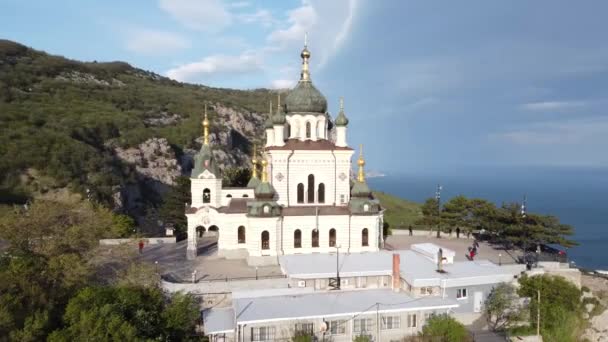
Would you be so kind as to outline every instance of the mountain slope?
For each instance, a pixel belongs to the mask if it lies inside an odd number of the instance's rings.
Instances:
[[[247,91],[206,87],[180,83],[147,71],[135,68],[123,62],[100,63],[96,62],[85,63],[47,54],[7,40],[0,40],[0,157],[0,197],[3,202],[21,201],[35,193],[66,187],[111,206],[115,205],[116,192],[128,185],[138,183],[138,170],[148,165],[134,165],[133,161],[147,164],[149,160],[142,160],[141,144],[151,145],[150,138],[162,138],[153,142],[159,151],[153,158],[178,158],[180,164],[201,145],[196,139],[201,135],[200,122],[204,104],[209,103],[212,137],[227,166],[246,163],[252,141],[262,136],[264,115],[258,114],[266,109],[272,94],[264,89]],[[125,149],[136,156],[123,157]],[[32,174],[45,176],[33,179]],[[157,146],[159,142],[170,146]]]

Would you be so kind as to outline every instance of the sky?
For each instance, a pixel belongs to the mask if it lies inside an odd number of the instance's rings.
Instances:
[[[336,116],[340,96],[344,97],[346,114],[349,118],[348,139],[352,147],[364,144],[368,168],[388,173],[465,170],[488,166],[608,167],[608,38],[608,2],[599,0],[584,1],[538,0],[489,1],[485,0],[453,1],[286,0],[282,1],[186,0],[76,1],[0,0],[0,38],[15,40],[32,47],[78,60],[99,61],[121,60],[180,81],[219,87],[247,89],[292,87],[299,78],[300,54],[306,31],[311,54],[311,73],[313,81],[328,99],[330,114]]]

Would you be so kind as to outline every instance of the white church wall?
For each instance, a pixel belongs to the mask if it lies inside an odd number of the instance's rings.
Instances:
[[[206,170],[202,175],[202,177],[209,177],[207,178],[191,178],[191,193],[192,207],[201,207],[205,205],[209,205],[215,207],[221,206],[221,189],[222,191],[221,183],[221,179],[217,179]],[[203,193],[205,189],[210,189],[210,203],[203,203]]]
[[[350,198],[350,187],[351,159],[354,151],[350,150],[337,150],[333,152],[336,157],[336,179],[335,177],[336,185],[336,205],[348,205]]]
[[[219,221],[217,225],[219,229],[218,245],[218,249],[231,250],[245,248],[243,249],[248,249],[249,233],[247,216],[243,213],[241,214],[222,214],[218,216]],[[238,243],[238,228],[241,226],[245,227],[245,243]]]
[[[291,151],[279,150],[269,150],[269,160],[268,169],[269,175],[268,179],[273,186],[277,194],[277,203],[281,205],[287,205],[287,201],[288,165],[287,160],[291,154]]]
[[[381,219],[381,215],[353,215],[351,218],[351,229],[352,233],[351,246],[356,247],[350,252],[356,252],[377,251],[379,248],[379,233],[382,233],[378,228]],[[362,232],[366,227],[368,230],[368,246],[362,246]]]
[[[280,218],[276,217],[266,218],[250,217],[248,218],[250,234],[247,235],[248,239],[247,248],[248,246],[250,256],[275,256],[281,253],[278,249],[280,247]],[[269,234],[269,249],[262,249],[262,233],[267,230]]]
[[[232,198],[254,198],[254,189],[250,188],[222,188],[221,193],[221,206],[228,206]]]

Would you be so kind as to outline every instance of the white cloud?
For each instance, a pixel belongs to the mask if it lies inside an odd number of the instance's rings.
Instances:
[[[166,75],[171,78],[180,81],[197,81],[223,74],[240,74],[256,72],[262,70],[262,62],[260,57],[250,52],[246,52],[238,56],[216,55],[206,57],[200,61],[182,65],[167,71]]]
[[[170,32],[155,30],[139,29],[137,30],[132,30],[126,34],[126,39],[124,43],[127,50],[140,54],[149,55],[165,55],[174,53],[175,51],[190,47],[190,43],[188,40],[177,34]]]
[[[260,9],[255,12],[239,14],[237,15],[237,19],[241,22],[246,24],[259,23],[265,27],[270,27],[275,21],[270,11],[264,9]]]
[[[215,32],[220,31],[232,23],[232,15],[226,8],[225,4],[219,0],[159,0],[159,7],[172,16],[178,21],[187,27],[192,29],[204,31]]]
[[[577,120],[554,121],[534,124],[500,133],[494,133],[489,136],[490,140],[511,143],[517,145],[561,145],[559,146],[570,145],[603,146],[608,142],[605,133],[608,129],[608,118],[604,117],[596,117]]]
[[[521,108],[525,110],[532,111],[562,111],[581,108],[587,106],[587,103],[583,101],[546,101],[542,102],[527,103],[522,105]]]
[[[295,80],[283,79],[276,79],[278,80],[273,80],[271,83],[271,89],[289,89],[294,87],[296,83],[296,81]]]
[[[270,33],[267,40],[271,43],[277,44],[281,46],[285,46],[297,41],[303,43],[305,33],[311,30],[317,19],[317,13],[311,4],[307,2],[303,2],[302,6],[292,10],[287,13],[288,18],[286,22],[290,25],[285,29],[279,29]]]
[[[232,8],[243,8],[251,6],[251,3],[246,1],[240,1],[238,2],[234,2],[229,4],[229,7]]]

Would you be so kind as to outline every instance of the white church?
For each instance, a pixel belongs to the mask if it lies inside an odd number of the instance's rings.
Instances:
[[[300,80],[281,105],[279,98],[275,114],[271,112],[265,126],[266,144],[259,160],[254,151],[252,177],[246,188],[222,188],[222,177],[209,143],[209,121],[205,113],[203,146],[196,156],[191,176],[191,204],[186,210],[188,225],[187,258],[194,259],[197,255],[197,240],[204,231],[216,231],[218,235],[218,255],[228,258],[246,258],[251,265],[276,261],[276,257],[281,255],[336,252],[353,253],[377,251],[382,245],[383,210],[366,183],[364,169],[365,162],[361,152],[357,161],[358,169],[356,177],[351,174],[353,149],[348,146],[346,139],[348,123],[341,100],[339,112],[333,123],[327,111],[327,100],[312,83],[309,72],[310,51],[305,47],[301,53],[302,67]],[[335,125],[335,139],[330,139],[329,130]]]

